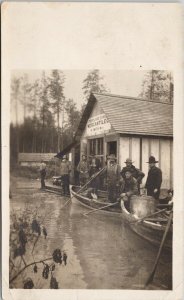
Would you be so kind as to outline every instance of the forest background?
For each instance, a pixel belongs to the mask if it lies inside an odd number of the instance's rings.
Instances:
[[[30,80],[29,71],[21,72],[13,72],[11,79],[11,112],[10,135],[10,160],[11,166],[17,163],[18,157],[18,153],[58,153],[71,143],[88,100],[91,92],[102,93],[111,93],[116,94],[116,91],[111,91],[111,85],[106,82],[105,77],[100,70],[95,69],[87,72],[85,77],[82,81],[81,90],[82,99],[77,102],[76,99],[66,96],[65,89],[65,85],[67,78],[67,72],[59,70],[44,71],[40,71],[38,76]],[[143,72],[139,82],[139,89],[134,88],[134,83],[129,75],[130,88],[134,89],[134,95],[130,94],[122,95],[125,96],[132,96],[141,98],[150,101],[173,103],[173,97],[174,89],[172,73],[168,71],[152,70]],[[121,85],[121,78],[118,76],[119,85]],[[113,78],[114,83],[117,78]]]

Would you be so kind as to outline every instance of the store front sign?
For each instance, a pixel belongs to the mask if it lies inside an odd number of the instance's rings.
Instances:
[[[105,114],[101,114],[88,119],[88,123],[87,121],[86,132],[87,136],[90,136],[102,134],[108,132],[111,128],[111,126],[106,117]]]

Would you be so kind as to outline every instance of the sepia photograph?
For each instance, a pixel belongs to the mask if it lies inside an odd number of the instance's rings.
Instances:
[[[2,103],[1,107],[2,161],[2,298],[6,300],[42,300],[115,300],[183,300],[184,269],[183,211],[184,173],[183,167],[184,135],[183,113],[184,109],[182,23],[182,6],[175,3],[145,3],[43,2],[4,2],[2,6]]]
[[[157,289],[172,290],[172,241],[173,187],[173,95],[174,88],[172,72],[159,70],[143,71],[109,71],[95,69],[78,71],[60,70],[39,70],[12,71],[11,78],[10,166],[10,230],[9,271],[10,288],[39,289]]]

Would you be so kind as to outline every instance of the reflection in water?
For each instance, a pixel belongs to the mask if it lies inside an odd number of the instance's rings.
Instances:
[[[35,189],[33,194],[25,190],[16,190],[11,201],[11,208],[23,208],[25,203],[29,203],[33,208],[37,205],[41,204],[40,213],[45,215],[44,225],[47,229],[48,235],[48,239],[42,239],[40,243],[36,247],[34,255],[40,258],[50,256],[54,249],[59,248],[67,251],[68,257],[68,262],[67,266],[62,265],[57,269],[55,274],[59,283],[59,288],[66,288],[113,289],[140,289],[145,282],[152,268],[157,252],[156,248],[133,233],[123,222],[121,217],[115,217],[103,215],[99,212],[94,213],[86,217],[81,214],[87,211],[87,209],[76,204],[71,203],[62,209],[63,205],[68,199],[56,195],[39,192]],[[160,289],[171,287],[171,255],[164,253],[161,258],[155,277],[154,281]],[[48,288],[48,282],[38,276],[36,288]],[[21,281],[17,280],[14,286],[20,288]],[[30,275],[32,271],[29,270],[24,276]]]

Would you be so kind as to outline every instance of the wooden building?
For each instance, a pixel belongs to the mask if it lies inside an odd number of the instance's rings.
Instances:
[[[106,94],[102,94],[92,93],[90,97],[82,117],[77,131],[75,136],[75,140],[80,142],[80,155],[87,153],[88,159],[93,152],[100,158],[103,164],[106,162],[106,156],[112,153],[116,155],[117,160],[121,167],[125,166],[124,163],[127,157],[132,159],[135,166],[141,169],[146,175],[143,182],[144,183],[146,179],[148,171],[148,159],[151,154],[159,161],[158,166],[162,169],[163,177],[162,188],[169,188],[173,186],[173,159],[173,105],[168,103],[163,103],[145,100],[138,98],[128,97]]]
[[[31,166],[33,167],[40,166],[41,160],[42,160],[46,163],[47,163],[54,159],[55,153],[19,153],[18,156],[18,161],[21,166]]]

